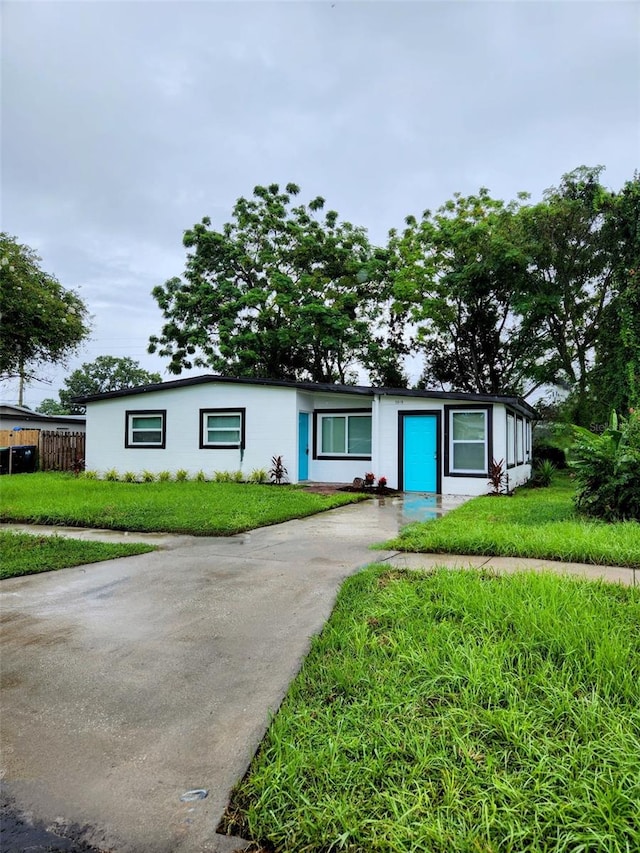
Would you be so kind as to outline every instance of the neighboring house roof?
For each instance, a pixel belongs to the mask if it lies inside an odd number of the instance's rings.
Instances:
[[[478,394],[469,392],[452,392],[433,390],[417,390],[398,388],[347,385],[252,378],[240,378],[208,374],[198,376],[79,397],[72,398],[73,402],[87,403],[115,398],[146,394],[152,392],[212,383],[221,384],[227,383],[253,386],[286,387],[312,392],[324,392],[372,397],[376,395],[387,396],[438,399],[477,402],[494,402],[506,404],[530,417],[535,416],[535,409],[521,398],[513,396]]]
[[[71,425],[82,425],[86,423],[86,415],[49,415],[33,411],[25,407],[11,404],[0,404],[0,418],[7,418],[18,419],[34,423],[34,425],[45,426],[54,422]]]

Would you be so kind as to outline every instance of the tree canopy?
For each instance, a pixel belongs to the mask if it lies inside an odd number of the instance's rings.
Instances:
[[[36,408],[35,412],[48,415],[62,415],[71,414],[72,412],[68,406],[53,398],[44,398]]]
[[[622,409],[637,397],[640,331],[637,271],[640,267],[640,194],[637,176],[617,194],[605,188],[600,179],[602,168],[581,167],[563,176],[559,186],[547,190],[541,203],[530,205],[524,192],[510,204],[491,198],[486,189],[466,198],[457,194],[434,214],[426,210],[420,221],[408,216],[403,234],[391,231],[389,247],[395,262],[393,273],[395,298],[408,306],[415,330],[414,342],[426,359],[420,386],[489,393],[527,395],[544,383],[571,389],[567,415],[578,424],[608,418],[606,410],[613,402]],[[613,399],[605,386],[616,387]]]
[[[240,198],[234,207],[232,221],[216,232],[207,217],[183,235],[188,254],[184,278],[174,278],[152,290],[166,321],[159,336],[151,337],[149,350],[170,358],[169,370],[175,374],[193,366],[207,366],[227,375],[346,383],[355,379],[357,366],[364,366],[379,377],[402,376],[393,336],[385,271],[386,252],[372,248],[364,229],[339,220],[335,210],[323,213],[325,202],[321,196],[294,207],[293,199],[300,192],[296,184],[287,184],[284,193],[274,184],[255,187],[252,199]]]
[[[592,402],[592,420],[606,425],[612,408],[623,414],[632,408],[640,408],[640,175],[636,174],[617,195],[606,224],[613,257],[613,296],[603,313],[600,331],[595,346],[595,363],[589,378],[589,395]]]
[[[486,188],[466,197],[458,193],[435,212],[407,217],[401,230],[392,229],[385,247],[372,246],[365,229],[343,221],[319,197],[301,205],[294,201],[300,189],[294,184],[255,187],[252,198],[238,198],[230,221],[216,231],[207,217],[185,233],[186,263],[184,274],[155,288],[153,294],[165,317],[160,335],[151,338],[149,350],[169,358],[169,370],[175,374],[192,367],[208,367],[228,375],[341,383],[355,381],[357,371],[366,371],[372,384],[405,386],[404,359],[418,352],[425,360],[420,386],[495,394],[528,395],[544,383],[571,389],[571,418],[587,424],[612,401],[619,406],[638,405],[640,378],[640,183],[637,175],[617,193],[601,184],[602,167],[580,167],[567,174],[534,205],[525,192],[509,203],[492,197]]]
[[[589,423],[592,405],[588,397],[589,376],[594,362],[596,345],[602,332],[607,310],[614,297],[614,271],[617,261],[617,251],[610,224],[616,201],[616,196],[600,183],[601,167],[591,168],[581,167],[563,177],[560,186],[546,191],[543,202],[522,210],[526,249],[529,255],[529,267],[525,289],[519,297],[521,311],[525,314],[527,327],[541,335],[547,351],[536,372],[549,383],[567,382],[573,390],[573,419],[578,423]]]
[[[2,326],[0,341],[0,375],[4,378],[19,376],[33,378],[38,364],[63,362],[89,334],[88,314],[84,303],[76,293],[62,287],[55,277],[40,268],[40,259],[30,247],[18,243],[16,239],[3,232],[0,236],[0,319]]]
[[[392,231],[389,242],[397,259],[394,277],[395,299],[405,304],[415,325],[415,343],[426,359],[420,386],[484,393],[522,393],[525,381],[531,378],[540,349],[536,338],[524,333],[522,319],[516,311],[517,294],[522,289],[527,269],[527,259],[520,233],[517,204],[507,205],[491,197],[485,188],[467,198],[457,194],[434,214],[427,210],[419,223],[414,217],[407,217],[406,228],[401,236]]]
[[[37,411],[47,414],[73,414],[84,413],[85,409],[83,405],[71,402],[73,398],[150,384],[161,383],[161,374],[145,371],[138,362],[128,357],[98,356],[93,362],[84,363],[64,380],[65,388],[59,391],[59,402],[51,398],[44,399]]]

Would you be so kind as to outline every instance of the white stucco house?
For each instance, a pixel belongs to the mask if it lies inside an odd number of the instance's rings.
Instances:
[[[214,471],[242,471],[247,477],[254,469],[269,469],[272,456],[281,455],[292,483],[308,481],[346,484],[368,472],[387,477],[388,486],[404,491],[476,495],[488,493],[488,467],[492,459],[506,461],[509,489],[526,482],[531,474],[531,423],[536,411],[520,398],[477,394],[321,384],[204,375],[78,398],[86,407],[87,434],[86,467],[98,471],[188,471],[192,476],[200,471],[211,477]]]

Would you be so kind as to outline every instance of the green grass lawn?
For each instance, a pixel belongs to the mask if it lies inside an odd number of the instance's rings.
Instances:
[[[143,553],[155,550],[153,546],[136,543],[106,543],[81,541],[59,536],[43,536],[6,531],[0,531],[0,579],[49,571]]]
[[[282,853],[371,853],[620,853],[640,850],[640,589],[540,574],[521,574],[500,577],[476,570],[405,572],[374,566],[345,581],[332,616],[285,699],[246,778],[236,788],[226,816],[226,827]]]
[[[572,500],[574,487],[568,476],[557,474],[551,487],[538,489],[524,488],[517,490],[512,497],[478,497],[437,520],[409,525],[394,539],[384,544],[383,548],[403,551],[536,558],[607,565],[640,567],[640,522],[611,523],[583,519],[576,514]]]
[[[305,516],[362,499],[361,495],[345,493],[325,495],[311,493],[295,487],[188,481],[182,482],[128,483],[85,479],[66,474],[42,473],[3,477],[0,486],[0,520],[46,524],[105,528],[120,530],[186,533],[196,535],[228,535]]]

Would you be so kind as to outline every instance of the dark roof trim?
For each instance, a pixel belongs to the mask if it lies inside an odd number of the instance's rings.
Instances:
[[[477,402],[495,402],[505,404],[529,416],[535,416],[535,409],[519,397],[479,394],[468,392],[455,392],[360,386],[252,378],[240,378],[207,374],[199,376],[80,397],[71,398],[75,403],[87,403],[160,391],[211,383],[290,388],[304,391],[365,396],[372,397],[376,395],[451,400],[466,400]]]
[[[374,392],[382,396],[402,396],[406,397],[451,400],[459,400],[473,402],[484,402],[501,403],[511,407],[530,417],[535,417],[537,413],[535,409],[523,399],[515,396],[493,395],[470,392],[453,392],[434,390],[424,390],[384,388],[374,388]]]
[[[86,423],[86,415],[49,415],[31,410],[24,407],[16,406],[9,404],[0,404],[0,418],[5,419],[11,418],[42,423],[52,423],[50,422],[73,424]]]
[[[311,391],[328,391],[334,393],[363,394],[371,397],[374,392],[373,388],[360,386],[349,386],[327,383],[298,382],[292,381],[255,378],[239,378],[209,374],[199,376],[108,392],[80,397],[72,398],[73,402],[82,403],[91,402],[118,397],[168,390],[175,388],[214,383],[239,384],[253,386],[285,387]]]

